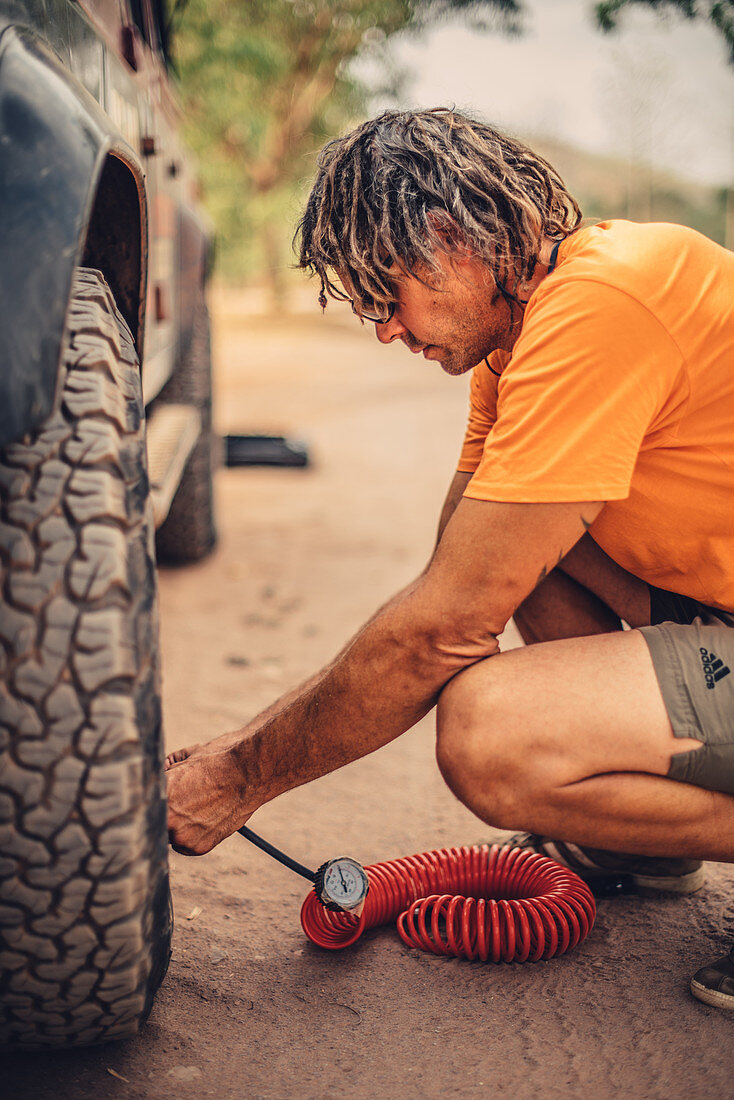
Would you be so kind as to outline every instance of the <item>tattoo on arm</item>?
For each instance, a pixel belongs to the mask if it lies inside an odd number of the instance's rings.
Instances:
[[[544,564],[535,583],[535,588],[558,566],[565,555],[566,552],[562,550],[559,554],[557,561],[554,563],[549,565],[548,563]]]

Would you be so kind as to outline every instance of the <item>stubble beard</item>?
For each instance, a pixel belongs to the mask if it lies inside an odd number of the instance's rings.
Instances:
[[[493,352],[498,350],[511,351],[520,333],[522,322],[522,311],[518,317],[513,306],[497,292],[490,303],[490,309],[495,309],[501,303],[507,304],[507,316],[503,317],[489,330],[477,324],[475,313],[459,319],[464,321],[464,326],[457,325],[457,330],[462,328],[464,337],[461,343],[447,341],[447,346],[439,345],[446,354],[439,362],[444,372],[450,376],[459,376],[474,368]]]
[[[512,351],[520,331],[519,323],[497,329],[490,333],[477,333],[477,339],[467,340],[461,347],[457,346],[441,349],[447,353],[439,362],[444,372],[450,376],[459,376],[474,368],[493,352],[499,350]]]
[[[455,356],[445,360],[438,360],[443,371],[448,375],[454,377],[460,376],[478,364],[482,357],[475,362],[457,361]]]

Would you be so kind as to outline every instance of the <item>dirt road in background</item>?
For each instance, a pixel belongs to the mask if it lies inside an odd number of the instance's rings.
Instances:
[[[406,949],[392,928],[371,933],[357,947],[335,955],[310,947],[299,926],[299,908],[308,885],[235,836],[204,859],[171,858],[176,924],[172,964],[149,1023],[138,1040],[94,1050],[8,1059],[1,1093],[10,1098],[338,1098],[371,1098],[506,1095],[510,1097],[724,1097],[730,1095],[734,1060],[730,1017],[696,1003],[686,991],[689,973],[727,947],[734,925],[727,912],[734,883],[733,869],[712,863],[707,887],[695,898],[646,901],[634,897],[600,903],[597,925],[583,947],[553,962],[498,967],[441,959]],[[173,749],[236,727],[327,660],[374,608],[422,569],[432,545],[437,516],[458,450],[466,407],[466,380],[450,378],[401,347],[384,348],[344,310],[271,321],[242,312],[242,298],[219,295],[214,310],[218,382],[217,420],[221,432],[269,430],[301,435],[312,447],[310,470],[221,470],[218,475],[220,549],[203,566],[162,573],[160,587],[167,746]],[[488,839],[492,835],[449,794],[436,770],[430,717],[399,741],[366,759],[284,797],[254,815],[252,827],[311,867],[334,855],[352,854],[365,864],[421,850]]]

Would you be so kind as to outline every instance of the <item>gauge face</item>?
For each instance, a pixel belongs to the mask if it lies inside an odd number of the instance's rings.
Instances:
[[[344,909],[354,909],[364,900],[367,891],[368,881],[362,867],[355,861],[347,857],[341,857],[330,862],[324,870],[322,895],[324,899],[332,902]]]

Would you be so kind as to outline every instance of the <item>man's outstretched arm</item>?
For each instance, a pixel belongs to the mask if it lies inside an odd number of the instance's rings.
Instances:
[[[285,791],[334,770],[381,747],[411,727],[432,708],[441,689],[457,672],[498,651],[496,638],[520,602],[582,536],[603,505],[596,503],[548,504],[507,504],[461,499],[449,521],[428,570],[379,610],[325,669],[241,729],[193,751],[168,770],[169,829],[173,846],[190,854],[203,854],[241,826],[258,807]]]

